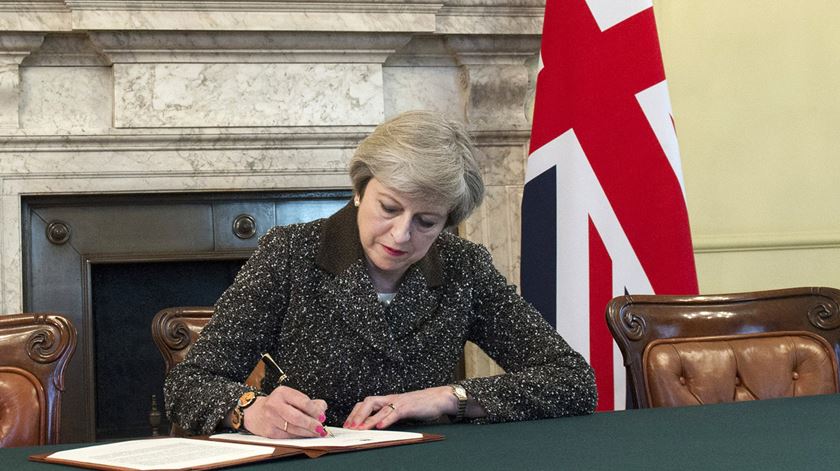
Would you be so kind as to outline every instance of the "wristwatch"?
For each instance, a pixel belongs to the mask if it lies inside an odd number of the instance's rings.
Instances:
[[[254,404],[257,398],[266,394],[251,391],[247,391],[239,397],[237,403],[232,412],[231,421],[231,426],[233,430],[238,431],[242,428],[244,420],[244,410]]]
[[[453,420],[453,421],[457,422],[463,419],[466,408],[468,398],[466,390],[461,385],[455,384],[450,385],[453,394],[458,400],[458,405],[457,412]]]

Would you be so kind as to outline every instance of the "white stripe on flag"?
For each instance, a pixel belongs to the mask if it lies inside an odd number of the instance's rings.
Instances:
[[[556,222],[557,243],[556,278],[557,282],[556,295],[557,330],[573,348],[589,360],[589,278],[581,274],[588,273],[588,220],[586,216],[586,207],[591,198],[583,192],[592,185],[581,185],[583,191],[570,192],[561,187],[561,182],[592,179],[591,170],[585,169],[588,165],[579,165],[587,160],[573,130],[569,130],[535,151],[528,159],[526,173],[526,182],[554,167],[556,168],[557,195]]]
[[[684,199],[686,194],[681,166],[680,155],[676,132],[674,125],[672,109],[666,80],[665,80],[636,94],[636,98],[660,144],[679,182]]]
[[[603,31],[631,17],[632,16],[653,6],[652,0],[585,0],[590,9],[601,31]]]

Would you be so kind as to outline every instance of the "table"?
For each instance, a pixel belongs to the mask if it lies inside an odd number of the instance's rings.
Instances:
[[[459,424],[418,427],[410,430],[444,434],[446,439],[439,442],[329,455],[314,459],[295,457],[234,468],[238,470],[365,470],[376,469],[399,470],[543,469],[564,470],[771,470],[801,470],[840,469],[840,395],[817,396],[678,408],[635,410],[594,414],[590,416],[502,424],[482,425]],[[0,467],[17,471],[75,469],[26,461],[30,454],[70,448],[74,445],[56,445],[40,447],[0,449]]]

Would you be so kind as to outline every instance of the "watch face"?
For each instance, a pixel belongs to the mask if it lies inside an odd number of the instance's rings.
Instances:
[[[453,392],[459,400],[466,400],[467,398],[466,390],[461,386],[459,385],[452,385]]]
[[[256,397],[255,393],[251,391],[249,391],[240,396],[238,403],[239,407],[243,407],[241,408],[247,407],[250,403],[254,401]]]

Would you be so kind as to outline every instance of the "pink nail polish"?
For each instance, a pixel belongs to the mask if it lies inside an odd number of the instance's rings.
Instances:
[[[326,436],[327,435],[326,430],[323,428],[324,427],[319,425],[315,430],[318,435],[322,437]]]
[[[323,423],[326,419],[326,418],[325,414],[320,414],[318,418],[318,421]]]

